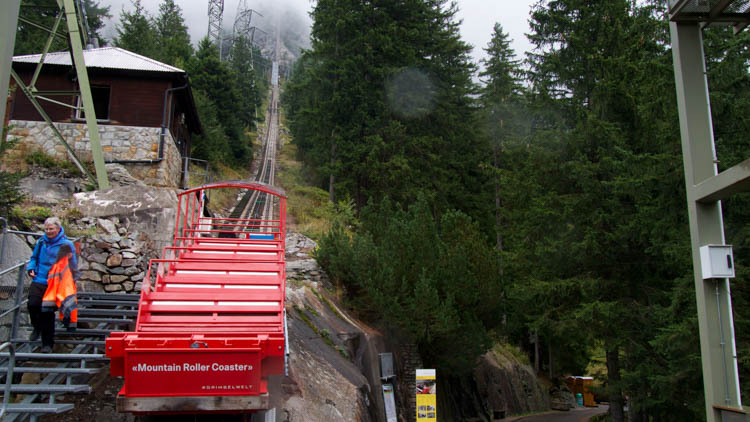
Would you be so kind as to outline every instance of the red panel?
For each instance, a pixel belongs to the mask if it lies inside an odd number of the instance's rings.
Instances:
[[[165,396],[246,395],[260,393],[260,360],[258,351],[240,350],[203,352],[205,349],[173,351],[157,350],[128,351],[125,363],[126,392],[128,396]]]

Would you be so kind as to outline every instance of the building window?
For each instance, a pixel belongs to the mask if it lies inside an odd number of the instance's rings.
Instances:
[[[110,86],[90,86],[93,99],[95,113],[98,121],[105,121],[109,120]],[[85,113],[82,108],[75,110],[75,119],[85,119]],[[83,107],[83,105],[80,94],[77,99],[77,107]]]

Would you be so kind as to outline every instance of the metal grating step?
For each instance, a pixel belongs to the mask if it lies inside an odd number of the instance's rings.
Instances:
[[[61,353],[33,353],[22,352],[14,354],[17,361],[24,360],[43,360],[47,361],[66,360],[76,360],[99,361],[108,361],[104,354],[83,354]],[[0,358],[8,358],[10,354],[6,353],[0,353]]]
[[[74,336],[107,336],[113,329],[91,329],[79,328],[74,331],[68,331],[64,329],[56,329],[55,334],[56,337],[61,336],[67,336],[65,337]]]
[[[78,298],[77,301],[79,307],[84,306],[124,306],[137,307],[138,303],[137,301],[120,301],[116,300],[94,299],[90,300],[86,299],[82,299]]]
[[[73,409],[75,405],[68,403],[56,403],[52,404],[46,403],[33,403],[23,404],[9,403],[6,407],[6,413],[29,413],[33,414],[50,413],[59,414]]]
[[[111,300],[132,301],[137,303],[140,297],[139,293],[134,294],[118,293],[105,293],[83,292],[78,292],[77,295],[78,298],[91,299],[104,299]]]
[[[78,320],[79,323],[83,322],[90,323],[99,323],[116,324],[121,325],[134,323],[135,321],[130,319],[116,318],[107,318],[99,317],[101,318],[83,317],[79,317]]]
[[[137,316],[138,312],[136,309],[106,309],[84,308],[79,308],[78,312],[79,318],[83,316]]]
[[[55,340],[55,344],[78,345],[101,346],[105,345],[105,340],[81,340],[63,339],[57,338]],[[27,339],[13,339],[12,342],[18,344],[25,344],[29,343],[34,344],[40,344],[40,340],[31,341]]]
[[[62,384],[49,385],[31,384],[11,384],[11,392],[18,393],[33,393],[37,394],[54,393],[91,393],[91,386],[87,384],[72,385]]]
[[[92,375],[103,371],[104,367],[96,368],[63,367],[29,367],[19,366],[14,368],[14,373],[49,373],[72,374],[85,374]],[[7,367],[0,367],[0,373],[7,373],[8,369]]]

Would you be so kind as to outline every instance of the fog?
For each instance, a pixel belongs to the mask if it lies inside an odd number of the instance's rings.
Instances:
[[[275,23],[274,19],[278,16],[285,17],[285,21],[294,22],[291,29],[295,32],[308,36],[311,23],[309,12],[312,6],[308,0],[251,0],[247,1],[249,7],[260,14],[253,14],[251,24],[261,30],[271,33]],[[207,35],[208,25],[208,0],[175,0],[176,4],[180,7],[191,38],[191,42],[195,45]],[[100,0],[100,5],[109,6],[112,17],[107,21],[102,33],[105,38],[110,41],[117,37],[116,27],[119,23],[119,17],[122,10],[130,11],[134,9],[130,0]],[[222,27],[223,31],[231,32],[240,0],[225,0]],[[142,0],[141,4],[151,16],[157,15],[161,0]]]
[[[511,45],[519,58],[523,58],[525,52],[532,47],[524,35],[528,30],[528,20],[530,7],[537,0],[457,0],[459,11],[457,17],[463,21],[460,29],[463,39],[474,47],[472,56],[476,62],[487,56],[483,49],[488,45],[495,22],[501,23],[505,32],[509,34],[512,41]],[[307,39],[311,22],[309,15],[315,0],[247,0],[248,6],[263,16],[253,14],[252,24],[263,31],[270,32],[274,26],[274,18],[279,15],[290,32]],[[174,0],[181,8],[194,45],[207,34],[208,22],[207,12],[208,8],[208,0]],[[127,10],[133,10],[130,0],[100,0],[100,4],[111,7],[110,11],[113,17],[108,21],[102,35],[111,41],[116,35],[115,25],[119,22],[119,15],[123,7]],[[223,24],[224,31],[231,31],[240,0],[225,0]],[[156,15],[161,0],[142,0],[143,7],[152,15]]]

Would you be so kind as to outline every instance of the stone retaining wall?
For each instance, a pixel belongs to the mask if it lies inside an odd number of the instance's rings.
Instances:
[[[110,292],[135,293],[140,292],[142,281],[145,277],[148,269],[149,260],[157,257],[153,242],[147,233],[136,231],[128,231],[120,221],[119,217],[101,218],[84,217],[76,222],[76,229],[86,231],[92,231],[96,230],[96,234],[80,236],[77,241],[80,245],[80,253],[78,257],[78,267],[80,274],[77,284],[81,291],[92,292]],[[26,241],[33,247],[38,238],[28,235]]]
[[[98,125],[104,159],[105,161],[120,160],[157,160],[158,156],[161,128],[136,127],[109,125]],[[181,157],[174,140],[169,132],[165,135],[163,161],[152,164],[124,164],[131,174],[148,185],[175,188],[179,187],[181,176]],[[60,160],[69,160],[67,150],[59,141],[49,126],[45,122],[12,120],[8,123],[11,128],[10,135],[26,145],[32,145],[37,149]],[[84,161],[92,162],[93,160],[87,126],[81,123],[54,123],[79,158]]]

